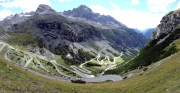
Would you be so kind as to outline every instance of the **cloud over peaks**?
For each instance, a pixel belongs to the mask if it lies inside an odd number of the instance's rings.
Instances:
[[[154,12],[167,12],[168,10],[167,11],[168,6],[176,1],[177,0],[148,0],[147,3],[147,4],[149,11]]]
[[[91,5],[90,7],[94,12],[99,13],[102,15],[110,15],[116,19],[120,22],[122,22],[122,23],[127,25],[128,27],[141,29],[142,30],[148,28],[156,27],[160,22],[160,21],[163,16],[163,14],[154,13],[150,12],[143,12],[138,10],[132,9],[125,10],[115,7],[113,6],[115,5],[110,4],[113,8],[114,9],[109,9],[102,6],[96,5]],[[112,1],[111,3],[113,3]]]
[[[51,5],[50,0],[35,0],[37,1],[31,0],[12,0],[14,1],[6,0],[2,0],[5,2],[0,2],[0,6],[2,6],[4,8],[20,8],[24,10],[25,11],[29,11],[27,12],[31,11],[35,11],[36,9],[39,5],[40,4],[44,4]]]

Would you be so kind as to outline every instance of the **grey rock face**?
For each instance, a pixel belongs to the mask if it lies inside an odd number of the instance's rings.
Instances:
[[[177,12],[172,11],[171,12],[164,16],[160,22],[159,26],[158,24],[158,30],[157,28],[156,34],[154,38],[156,38],[162,34],[163,33],[168,33],[175,30],[175,29],[180,23],[180,11],[175,11]]]
[[[56,19],[56,21],[54,20],[55,16],[51,17],[53,18],[47,16],[49,18],[45,20],[38,19],[40,20],[35,20],[34,23],[36,23],[36,27],[37,27],[43,30],[43,35],[46,37],[52,37],[53,39],[57,39],[59,34],[61,38],[61,39],[65,39],[68,40],[72,42],[80,42],[88,38],[90,38],[94,36],[96,36],[100,38],[101,36],[100,32],[99,32],[91,27],[91,26],[81,23],[71,22],[70,23],[66,20],[59,20],[64,18],[62,17],[60,17]],[[44,15],[45,18],[46,15]],[[53,20],[55,21],[52,21]]]

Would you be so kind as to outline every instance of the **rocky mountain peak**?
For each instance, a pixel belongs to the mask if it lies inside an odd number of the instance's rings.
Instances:
[[[172,11],[168,13],[168,14],[164,16],[160,22],[159,26],[158,24],[158,30],[157,28],[156,35],[152,38],[157,38],[163,33],[168,33],[175,30],[176,28],[180,23],[180,11],[178,10],[174,11]]]
[[[78,8],[74,8],[73,10],[64,11],[62,14],[67,17],[72,18],[86,20],[86,22],[87,22],[94,25],[98,27],[107,28],[107,26],[110,28],[125,27],[126,29],[126,26],[118,21],[112,17],[108,15],[109,16],[103,15],[98,14],[100,13],[95,13],[88,7],[84,5],[80,5]]]
[[[85,18],[86,19],[90,19],[91,18],[93,14],[92,10],[88,7],[84,5],[80,5],[78,8],[74,8],[73,10],[64,11],[63,14],[67,16],[78,17]]]
[[[57,12],[49,6],[44,4],[40,4],[35,13],[36,14],[57,14]]]
[[[80,5],[79,7],[74,9],[75,10],[77,10],[85,12],[89,12],[89,13],[93,11],[88,7],[85,5]]]

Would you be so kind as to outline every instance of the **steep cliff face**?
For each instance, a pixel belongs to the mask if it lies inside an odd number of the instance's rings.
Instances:
[[[172,11],[163,17],[162,20],[161,20],[159,25],[158,26],[158,30],[157,28],[156,34],[154,38],[158,38],[162,33],[168,33],[175,30],[176,28],[180,23],[180,11],[175,10],[177,11]]]

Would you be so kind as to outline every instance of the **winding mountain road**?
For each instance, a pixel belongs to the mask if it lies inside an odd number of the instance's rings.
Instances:
[[[97,61],[100,65],[102,63],[98,61],[100,60],[98,60],[100,56],[100,53],[108,47],[110,46],[106,46],[106,47],[102,49],[98,52],[97,56],[89,61],[85,61],[87,62],[81,64],[79,67],[82,68],[82,69],[88,71],[86,72],[90,73],[92,72],[88,70],[84,68],[83,68],[83,64],[84,65],[92,61],[93,60],[97,59]]]
[[[102,75],[108,70],[118,65],[115,63],[116,58],[117,58],[119,57],[115,57],[113,63],[112,64],[114,65],[112,65],[107,68],[101,73],[99,74]],[[123,54],[121,51],[120,58]]]
[[[40,66],[42,69],[46,70],[46,72],[50,72],[50,71],[46,69],[36,57],[33,57]]]
[[[77,74],[84,78],[92,78],[96,76],[93,75],[89,75],[81,72],[76,68],[78,67],[73,66],[69,66],[74,69]]]
[[[57,72],[62,75],[70,78],[74,78],[63,73],[58,69],[57,65],[56,65],[54,60],[49,61],[54,65]]]
[[[0,44],[4,44],[3,45],[0,49],[0,52],[3,50],[6,45],[7,44],[1,43]]]
[[[115,63],[115,61],[118,57],[115,57],[113,63],[114,65]],[[119,57],[121,57],[123,54],[123,53],[122,51]]]
[[[28,67],[28,66],[33,59],[33,58],[34,57],[30,56],[31,57],[26,63],[24,66],[25,68]]]

